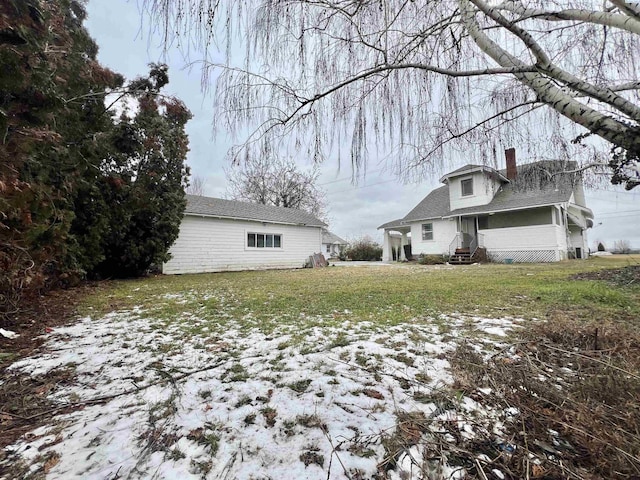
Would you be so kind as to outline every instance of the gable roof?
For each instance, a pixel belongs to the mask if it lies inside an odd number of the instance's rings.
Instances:
[[[333,233],[327,230],[323,229],[322,234],[322,242],[320,243],[326,244],[330,244],[347,245],[348,242],[347,242]]]
[[[472,164],[468,164],[444,175],[440,180],[441,183],[445,183],[449,178],[469,174],[480,171],[492,176],[496,177],[502,181],[509,182],[506,176],[506,171],[498,171],[491,167],[484,165]]]
[[[565,170],[575,168],[575,162],[548,161],[541,161],[527,164],[517,165],[517,177],[508,183],[504,182],[499,191],[488,204],[451,210],[449,198],[449,188],[447,184],[432,191],[402,219],[383,224],[377,229],[385,229],[403,226],[416,221],[464,215],[483,214],[504,211],[532,208],[569,202],[579,177],[574,174],[559,173]],[[478,165],[467,165],[448,174],[444,178],[475,169]],[[489,169],[505,178],[506,170],[496,171]],[[593,215],[590,210],[582,205],[588,217]]]
[[[449,187],[446,185],[436,189],[431,192],[401,220],[404,222],[409,222],[409,221],[443,217],[450,212]]]
[[[269,223],[273,223],[320,227],[327,225],[314,216],[302,210],[223,199],[191,195],[186,195],[187,204],[184,215],[196,215],[241,220],[248,220]]]
[[[401,219],[397,219],[383,224],[376,228],[380,229],[383,229],[396,227],[407,226],[402,223],[404,219],[402,217]]]

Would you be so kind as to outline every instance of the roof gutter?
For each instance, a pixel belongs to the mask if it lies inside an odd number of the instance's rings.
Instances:
[[[508,208],[496,210],[481,211],[473,212],[469,212],[454,214],[450,214],[440,218],[450,218],[462,216],[476,215],[496,213],[500,213],[512,211],[528,210],[529,209],[547,207],[558,205],[562,206],[565,205],[565,202],[556,202],[552,203],[526,206],[514,208]]]

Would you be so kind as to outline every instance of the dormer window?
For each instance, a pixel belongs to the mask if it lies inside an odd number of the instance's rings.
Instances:
[[[473,178],[467,178],[469,179],[465,179],[461,180],[461,195],[464,196],[472,196],[473,194]]]

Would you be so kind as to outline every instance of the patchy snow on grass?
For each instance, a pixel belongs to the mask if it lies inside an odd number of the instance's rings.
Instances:
[[[73,325],[54,329],[41,354],[12,364],[11,370],[35,376],[63,368],[75,368],[75,383],[60,386],[50,397],[58,405],[78,404],[78,410],[57,416],[51,425],[34,431],[6,449],[0,467],[22,463],[28,475],[57,479],[163,478],[168,479],[259,479],[426,478],[423,470],[413,460],[421,455],[416,441],[404,451],[392,451],[388,439],[397,434],[399,412],[451,420],[464,435],[474,435],[472,426],[434,403],[433,395],[452,381],[446,354],[455,348],[464,328],[504,337],[515,320],[456,317],[416,320],[410,324],[387,326],[347,318],[341,325],[326,326],[316,317],[312,325],[290,323],[263,331],[247,311],[243,319],[216,325],[192,315],[177,315],[175,321],[157,320],[138,308],[125,312],[113,312],[99,319],[83,318]],[[464,469],[445,464],[439,466],[442,478],[463,478]],[[482,405],[466,397],[456,400],[463,409],[482,413]],[[57,459],[44,468],[45,458]]]

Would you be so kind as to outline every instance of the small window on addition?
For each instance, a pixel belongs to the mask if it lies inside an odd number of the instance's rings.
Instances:
[[[473,195],[473,180],[474,179],[471,178],[467,179],[461,180],[461,192],[462,196],[469,196]]]
[[[253,248],[257,247],[256,246],[256,234],[254,233],[249,233],[247,239],[247,246]]]
[[[432,223],[428,223],[426,224],[422,224],[422,240],[424,241],[429,240],[433,240],[433,225]]]

